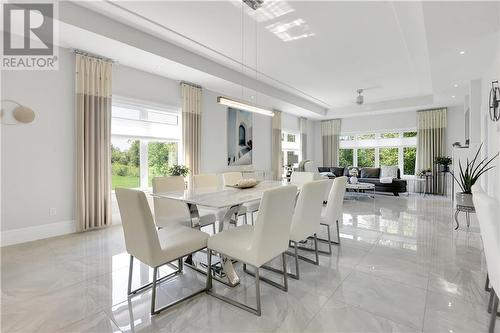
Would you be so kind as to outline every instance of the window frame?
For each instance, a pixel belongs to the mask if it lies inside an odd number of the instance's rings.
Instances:
[[[120,96],[113,96],[111,109],[118,107],[139,111],[139,119],[134,119],[119,117],[115,117],[111,116],[111,127],[113,130],[113,119],[123,119],[138,122],[158,124],[169,126],[175,126],[178,132],[171,137],[142,136],[140,135],[133,135],[115,134],[111,133],[111,142],[115,138],[135,140],[139,140],[139,189],[149,189],[149,163],[148,146],[150,142],[173,143],[177,143],[177,164],[183,164],[184,162],[182,139],[182,113],[180,107],[160,104],[152,102]],[[163,113],[177,116],[177,123],[176,125],[155,121],[149,121],[147,118],[149,112]]]
[[[404,148],[407,147],[417,148],[417,136],[409,137],[404,137],[404,132],[417,132],[416,128],[404,128],[400,129],[390,129],[374,131],[350,132],[342,132],[340,136],[344,139],[339,141],[339,149],[353,149],[353,166],[358,167],[358,149],[375,149],[375,167],[380,167],[380,149],[387,148],[398,148],[398,168],[401,170],[402,176],[408,177],[413,175],[404,174]],[[383,138],[382,135],[388,133],[398,133],[398,138]],[[358,139],[359,136],[375,134],[375,139]],[[337,159],[337,165],[339,162]]]

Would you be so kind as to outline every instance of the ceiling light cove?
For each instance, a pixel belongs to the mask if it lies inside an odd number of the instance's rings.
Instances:
[[[220,96],[218,97],[217,98],[217,103],[242,110],[243,110],[260,114],[268,116],[274,116],[274,113],[272,111],[252,105],[227,98],[227,97]]]
[[[267,26],[266,29],[273,33],[279,38],[285,42],[288,42],[304,38],[311,37],[317,35],[313,32],[310,32],[310,28],[308,24],[303,19],[299,18],[290,22],[278,22]]]

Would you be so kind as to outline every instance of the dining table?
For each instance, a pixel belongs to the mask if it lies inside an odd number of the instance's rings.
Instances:
[[[199,218],[199,208],[210,209],[216,211],[224,210],[223,220],[218,223],[218,231],[219,233],[232,224],[236,224],[235,217],[241,206],[247,203],[258,201],[262,198],[265,191],[276,188],[291,185],[286,181],[280,181],[266,180],[259,182],[256,186],[249,188],[237,188],[220,185],[216,187],[193,188],[189,183],[186,190],[182,191],[151,193],[153,197],[161,198],[180,201],[186,203],[188,208],[191,227],[200,229]],[[206,256],[198,255],[185,257],[184,264],[187,266],[201,273],[206,274],[208,269],[212,269],[214,273],[214,278],[223,283],[232,287],[239,284],[239,278],[233,266],[233,260],[222,256],[212,264],[212,267],[207,267]]]

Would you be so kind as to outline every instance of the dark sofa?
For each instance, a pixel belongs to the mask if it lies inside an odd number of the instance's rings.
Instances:
[[[358,178],[359,182],[370,183],[375,184],[375,190],[378,192],[387,192],[392,193],[397,196],[401,193],[407,192],[407,181],[402,179],[401,178],[400,170],[398,168],[397,178],[393,179],[392,183],[387,184],[380,182],[380,168],[371,168],[341,167],[318,167],[318,171],[322,174],[326,175],[330,178],[334,178],[340,176],[345,176],[349,177],[349,170],[353,168],[358,169]]]

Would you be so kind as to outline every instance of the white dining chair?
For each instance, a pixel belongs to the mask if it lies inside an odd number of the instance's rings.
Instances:
[[[292,218],[297,187],[291,185],[265,191],[261,200],[261,205],[256,220],[256,226],[244,225],[221,232],[210,238],[208,242],[208,267],[210,267],[212,250],[224,255],[255,267],[254,273],[256,292],[256,308],[240,303],[220,294],[216,293],[212,285],[212,277],[210,269],[207,278],[207,289],[209,294],[229,303],[259,316],[261,315],[260,289],[260,280],[267,282],[274,286],[286,291],[288,290],[287,276],[284,275],[283,286],[259,276],[259,268],[267,262],[280,255],[282,260],[283,270],[286,271],[286,261],[284,253],[288,250],[289,234]]]
[[[186,203],[176,200],[165,198],[153,197],[155,222],[158,227],[164,227],[175,224],[183,224],[191,227],[191,218],[189,209]],[[164,192],[183,192],[185,189],[185,184],[183,176],[169,176],[167,177],[156,177],[152,179],[153,194],[156,194]],[[215,228],[216,215],[203,209],[198,209],[198,224],[202,227],[212,225],[214,234],[216,233]]]
[[[224,186],[233,185],[237,184],[240,180],[244,178],[242,173],[240,172],[227,172],[222,174]],[[243,205],[246,209],[246,213],[249,213],[251,218],[251,224],[254,225],[254,213],[255,213],[259,210],[260,200],[257,200],[252,202],[246,203]]]
[[[500,226],[498,222],[500,214],[500,202],[486,194],[478,184],[472,186],[473,200],[480,227],[481,238],[482,238],[490,286],[490,296],[489,309],[491,312],[490,319],[489,332],[493,333],[495,330],[499,300],[500,284]]]
[[[156,296],[158,284],[169,279],[182,272],[182,264],[178,265],[178,270],[158,280],[158,268],[174,261],[181,261],[183,257],[194,253],[206,248],[208,234],[196,229],[176,224],[157,230],[144,192],[137,190],[121,188],[116,188],[115,192],[120,212],[125,241],[126,249],[130,256],[128,284],[128,296],[132,295],[152,287],[151,309],[150,314],[154,315],[181,302],[205,291],[204,288],[180,299],[172,302],[158,309],[156,307]],[[135,290],[131,290],[132,282],[134,257],[153,269],[153,281]]]
[[[291,175],[290,183],[297,185],[301,185],[308,182],[314,181],[314,174],[313,172],[309,172],[293,171]]]
[[[216,191],[219,187],[219,178],[217,174],[199,174],[193,176],[193,185],[195,190],[202,191]],[[235,219],[229,222],[236,225],[239,217],[243,217],[245,225],[247,224],[246,207],[242,205],[235,216]],[[227,210],[216,210],[215,213],[219,222],[219,223],[223,223],[224,218]]]
[[[339,221],[342,221],[343,217],[343,204],[345,192],[346,192],[347,179],[346,175],[341,177],[336,177],[333,182],[328,197],[325,214],[321,216],[321,220],[320,224],[327,227],[327,231],[328,239],[319,238],[318,236],[318,241],[328,243],[329,247],[327,254],[332,254],[331,244],[340,245]],[[336,224],[337,241],[332,241],[331,236],[331,226]]]
[[[306,183],[302,185],[300,192],[298,196],[293,216],[289,239],[294,248],[294,253],[286,252],[295,258],[295,273],[286,273],[290,278],[299,279],[299,259],[303,260],[312,264],[319,265],[317,234],[320,228],[320,222],[322,207],[322,200],[324,196],[325,187],[329,184],[327,180],[319,180]],[[314,243],[315,261],[298,254],[298,250],[301,249],[309,250],[309,249],[298,245],[307,241],[309,237],[312,237]],[[264,266],[264,268],[283,275],[286,272],[269,266]]]

